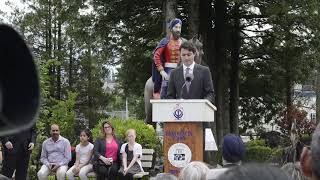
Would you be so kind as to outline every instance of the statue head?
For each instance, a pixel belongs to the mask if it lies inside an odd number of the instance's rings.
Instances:
[[[172,20],[171,21],[169,25],[169,29],[171,33],[173,38],[175,39],[179,39],[181,36],[181,31],[182,21],[180,19],[176,18]]]

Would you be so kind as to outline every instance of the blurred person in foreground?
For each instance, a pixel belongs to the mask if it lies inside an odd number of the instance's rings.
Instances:
[[[219,180],[291,180],[281,169],[277,167],[264,164],[260,164],[252,163],[250,164],[246,164],[239,166],[234,167],[229,169],[225,172],[224,173],[219,175],[216,179]],[[212,180],[209,177],[208,180]]]
[[[178,180],[206,180],[207,178],[207,173],[209,170],[208,166],[204,163],[199,161],[193,161],[188,164],[180,171],[179,175]]]
[[[235,167],[241,165],[245,154],[245,147],[243,142],[240,136],[233,134],[229,134],[224,136],[222,146],[222,165],[221,169],[219,165],[219,167],[214,169],[210,169],[208,173],[208,179],[215,179],[221,174],[228,170],[230,168]]]
[[[304,175],[312,180],[320,180],[320,124],[318,124],[313,134],[311,144],[310,146],[305,146],[300,157],[300,163],[301,169]]]

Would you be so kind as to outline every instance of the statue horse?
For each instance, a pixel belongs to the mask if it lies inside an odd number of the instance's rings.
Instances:
[[[150,102],[151,99],[153,99],[153,89],[154,85],[152,79],[152,77],[151,77],[146,81],[144,91],[144,104],[146,117],[145,118],[145,123],[153,125],[155,128],[156,124],[157,123],[152,122],[152,106]],[[195,61],[196,63],[200,64],[204,63],[202,61],[203,54],[204,56],[203,49],[203,44],[197,38],[194,37],[188,41],[192,41],[195,44],[197,51],[196,50]]]

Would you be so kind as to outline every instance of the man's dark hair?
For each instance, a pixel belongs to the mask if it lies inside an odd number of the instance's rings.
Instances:
[[[217,178],[217,180],[258,180],[256,179],[263,180],[290,180],[290,179],[280,168],[273,166],[263,164],[259,164],[254,163],[250,164],[247,164],[239,166],[237,166],[228,170]]]
[[[315,177],[320,178],[320,125],[319,123],[313,134],[311,144],[311,151],[312,163],[312,167],[313,173],[317,176]]]
[[[194,53],[196,53],[196,46],[190,41],[186,41],[182,43],[180,47],[180,52],[181,50],[181,49],[185,49]]]

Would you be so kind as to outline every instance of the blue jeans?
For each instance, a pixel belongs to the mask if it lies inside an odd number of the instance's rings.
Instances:
[[[167,94],[168,84],[168,80],[164,80],[164,79],[162,80],[161,89],[160,98],[163,99],[167,99]],[[164,71],[168,74],[169,77],[171,72],[171,71],[176,68],[164,67]]]

